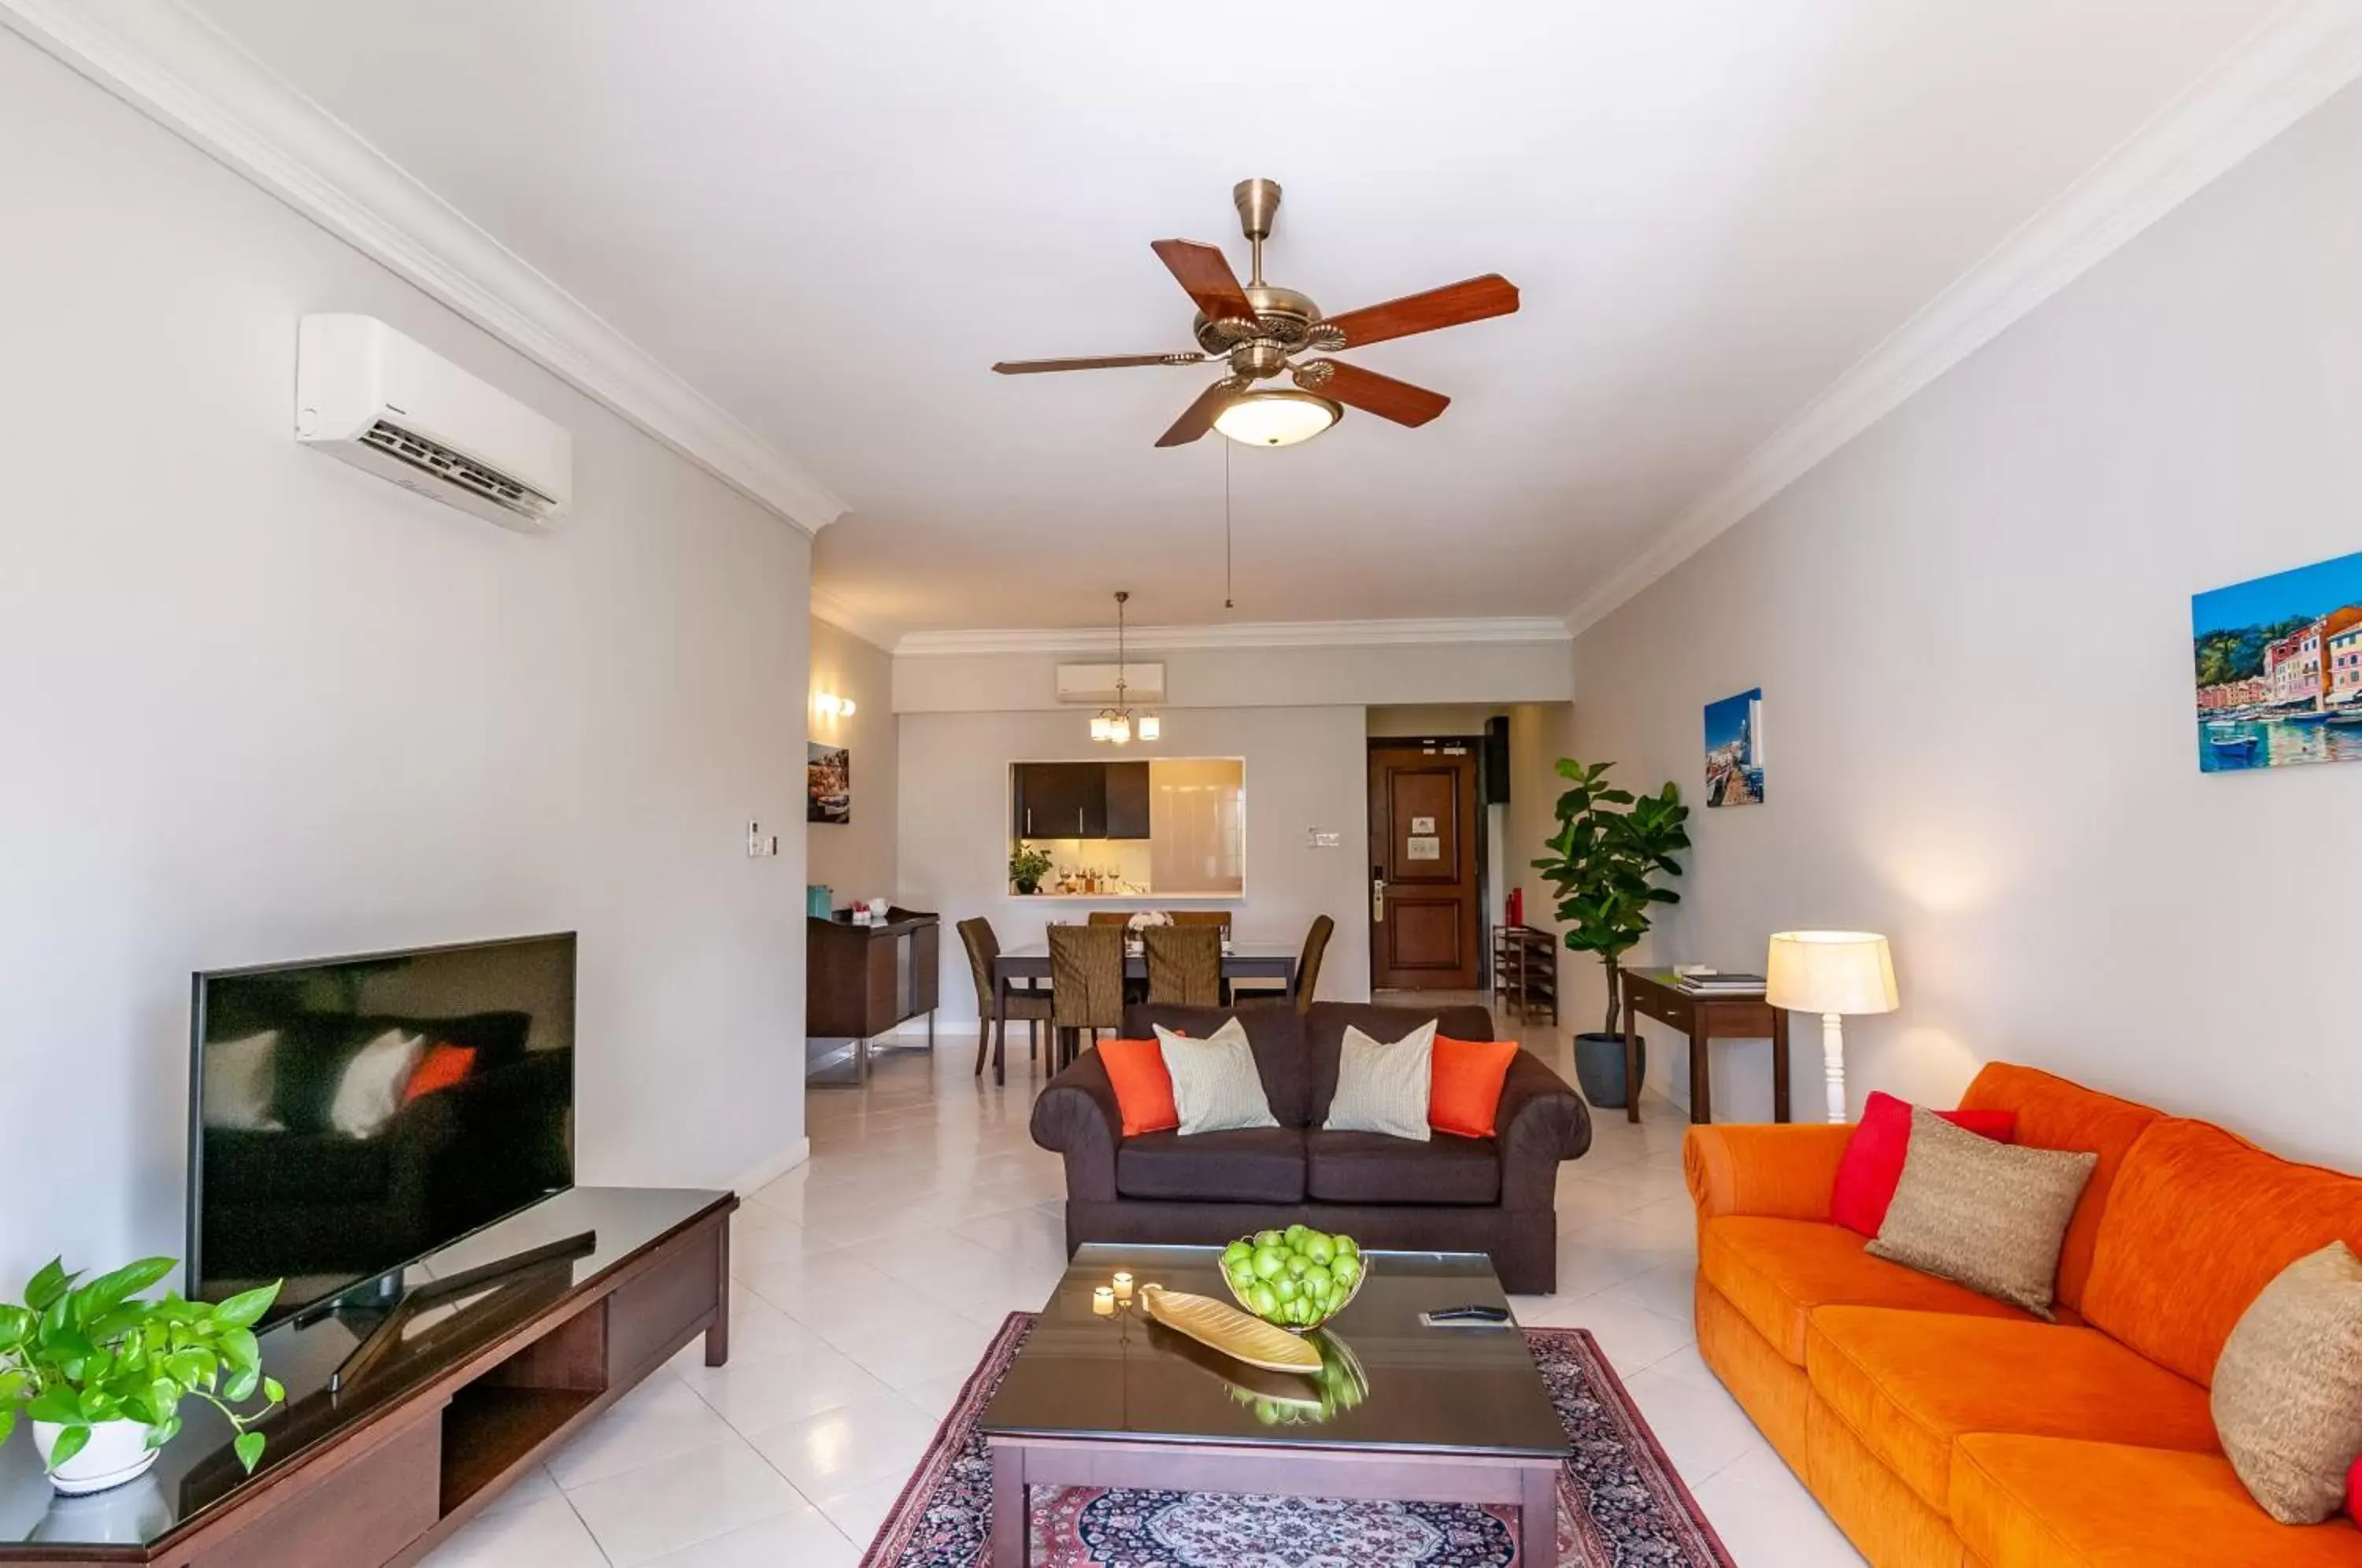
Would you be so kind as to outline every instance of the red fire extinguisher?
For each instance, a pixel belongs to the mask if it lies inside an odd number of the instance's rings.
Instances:
[[[1506,923],[1512,928],[1523,925],[1523,887],[1513,887],[1507,893],[1506,910]]]

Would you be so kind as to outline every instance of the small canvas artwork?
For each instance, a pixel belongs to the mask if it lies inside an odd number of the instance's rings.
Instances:
[[[1710,808],[1757,805],[1764,801],[1764,778],[1761,690],[1758,688],[1705,706],[1705,804]]]
[[[2201,771],[2216,772],[2362,759],[2362,552],[2193,595],[2192,616],[2198,751]]]
[[[808,743],[808,823],[844,824],[850,821],[850,756],[847,748]]]

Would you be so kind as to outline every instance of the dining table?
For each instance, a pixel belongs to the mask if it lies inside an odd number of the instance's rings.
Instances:
[[[1004,1083],[1009,999],[1012,994],[1021,995],[1053,975],[1047,941],[1004,949],[995,957],[993,968],[995,1004],[993,1064],[996,1083]],[[1223,944],[1220,973],[1224,983],[1239,979],[1277,979],[1284,982],[1286,999],[1294,1001],[1299,950],[1294,944],[1234,939]],[[1145,981],[1147,973],[1144,948],[1139,944],[1127,942],[1124,960],[1126,981]]]

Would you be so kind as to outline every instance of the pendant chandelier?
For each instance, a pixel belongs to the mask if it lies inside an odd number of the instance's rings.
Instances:
[[[1125,606],[1130,596],[1127,590],[1115,592],[1119,624],[1119,657],[1114,705],[1103,709],[1091,719],[1090,732],[1092,740],[1120,745],[1129,744],[1135,736],[1143,741],[1155,741],[1161,737],[1161,724],[1158,715],[1152,712],[1135,715],[1126,703],[1127,685],[1125,678]]]

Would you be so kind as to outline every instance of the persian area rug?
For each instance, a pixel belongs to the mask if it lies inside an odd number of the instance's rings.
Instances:
[[[1731,1560],[1591,1336],[1582,1329],[1525,1329],[1524,1332],[1573,1450],[1560,1476],[1559,1537],[1545,1553],[1522,1551],[1514,1508],[1433,1503],[1357,1502],[1117,1488],[1036,1488],[1031,1500],[1032,1562],[1039,1568],[1735,1568]],[[1032,1324],[1032,1314],[1012,1313],[990,1345],[865,1555],[861,1568],[976,1568],[986,1561],[991,1510],[990,1463],[976,1421]]]

